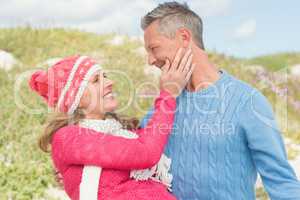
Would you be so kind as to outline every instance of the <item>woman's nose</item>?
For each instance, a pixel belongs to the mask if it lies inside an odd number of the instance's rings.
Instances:
[[[113,86],[114,82],[113,81],[109,79],[105,79],[105,85],[106,87],[110,87]]]

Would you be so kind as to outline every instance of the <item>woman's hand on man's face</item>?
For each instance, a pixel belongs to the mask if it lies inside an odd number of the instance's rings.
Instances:
[[[188,49],[184,54],[183,52],[183,48],[180,48],[177,52],[175,57],[172,63],[167,59],[166,62],[162,68],[162,73],[160,79],[160,88],[169,92],[172,96],[177,97],[181,92],[186,85],[189,80],[191,76],[195,66],[192,62],[193,55],[191,49]]]

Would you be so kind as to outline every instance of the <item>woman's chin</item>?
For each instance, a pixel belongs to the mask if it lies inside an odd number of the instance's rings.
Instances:
[[[113,111],[117,110],[118,106],[118,104],[117,100],[113,99],[115,100],[111,100],[110,102],[105,105],[105,111],[108,112],[115,112]]]

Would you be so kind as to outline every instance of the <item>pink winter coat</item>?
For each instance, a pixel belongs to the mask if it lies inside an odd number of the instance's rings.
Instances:
[[[154,166],[159,160],[162,154],[173,124],[176,105],[176,100],[167,91],[161,91],[160,96],[156,98],[154,107],[155,111],[147,126],[143,129],[139,129],[135,132],[140,136],[136,139],[128,139],[96,132],[94,130],[80,127],[76,125],[72,125],[66,126],[58,130],[54,135],[52,141],[52,157],[55,167],[62,175],[65,190],[72,200],[79,200],[79,186],[84,165],[90,165],[99,166],[103,168],[99,182],[98,199],[105,200],[175,200],[176,198],[168,192],[166,188],[163,184],[151,180],[141,181],[137,181],[130,178],[130,171],[134,169],[145,169]]]

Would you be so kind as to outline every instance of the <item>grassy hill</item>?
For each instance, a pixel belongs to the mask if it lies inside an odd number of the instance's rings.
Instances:
[[[261,56],[250,59],[247,61],[249,64],[256,65],[260,65],[264,66],[268,69],[272,71],[276,71],[282,69],[282,68],[292,66],[296,64],[299,64],[300,57],[300,53],[298,52],[292,52],[290,53],[281,53],[270,55]]]
[[[74,54],[82,54],[89,55],[100,60],[106,70],[110,70],[110,75],[116,82],[116,88],[123,113],[128,115],[142,117],[151,104],[153,100],[137,97],[130,88],[135,88],[135,92],[139,93],[141,84],[146,82],[151,83],[155,82],[153,77],[146,75],[144,70],[146,64],[141,41],[124,36],[120,43],[112,42],[118,36],[114,34],[100,35],[73,30],[55,29],[36,30],[28,28],[0,29],[0,49],[11,53],[19,60],[19,64],[9,71],[0,69],[0,91],[2,92],[0,100],[1,111],[0,116],[0,161],[0,199],[7,199],[28,200],[45,198],[45,189],[57,186],[52,174],[51,161],[49,155],[41,152],[37,146],[37,139],[43,129],[43,125],[48,111],[45,105],[38,96],[29,91],[26,80],[31,69],[46,68],[45,60],[52,58],[58,58]],[[240,60],[213,53],[209,54],[211,60],[218,66],[262,90],[271,102],[282,127],[285,137],[291,138],[296,143],[300,143],[299,123],[300,119],[300,111],[295,108],[293,102],[300,101],[299,80],[294,77],[290,77],[285,81],[280,80],[286,75],[282,73],[273,74],[271,70],[276,70],[284,66],[300,63],[300,54],[283,54],[266,56],[249,60]],[[272,89],[271,83],[276,83],[276,88],[289,88],[289,102],[277,95],[277,90]],[[154,90],[152,85],[144,86],[142,92]],[[253,68],[253,64],[266,66],[262,69]],[[21,86],[19,91],[15,93],[17,82]],[[284,106],[288,107],[288,113],[284,115]],[[131,100],[137,98],[136,103]],[[118,72],[126,72],[125,75]]]

